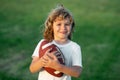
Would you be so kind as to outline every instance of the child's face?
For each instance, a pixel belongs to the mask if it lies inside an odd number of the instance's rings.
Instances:
[[[64,39],[68,39],[68,37],[71,31],[71,27],[72,27],[69,19],[68,18],[66,19],[57,19],[53,22],[53,26],[54,38],[55,39],[59,40]]]

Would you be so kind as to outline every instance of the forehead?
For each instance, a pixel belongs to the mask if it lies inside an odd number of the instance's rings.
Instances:
[[[58,17],[53,21],[56,22],[65,21],[66,22],[70,22],[70,19],[68,18],[64,18]]]

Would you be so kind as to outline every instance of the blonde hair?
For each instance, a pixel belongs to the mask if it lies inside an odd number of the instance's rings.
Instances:
[[[57,19],[55,18],[59,18],[63,20],[64,19],[68,18],[69,19],[72,26],[71,32],[68,37],[68,39],[72,40],[71,39],[71,35],[75,24],[74,21],[74,20],[72,16],[68,10],[63,7],[63,5],[60,5],[58,6],[49,13],[48,17],[45,22],[45,26],[43,34],[44,38],[45,39],[49,41],[52,41],[54,39],[53,26],[53,22]]]

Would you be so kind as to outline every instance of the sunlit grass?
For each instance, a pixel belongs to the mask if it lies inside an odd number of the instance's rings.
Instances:
[[[61,0],[57,1],[51,0],[51,2],[44,0],[10,0],[12,1],[6,0],[1,0],[0,3],[0,57],[0,66],[2,67],[0,70],[0,80],[37,80],[37,77],[38,73],[32,75],[29,71],[29,66],[31,61],[31,57],[32,53],[38,42],[42,37],[42,28],[45,20],[50,10],[55,7],[58,3],[63,3],[72,13],[74,17],[76,24],[75,30],[72,39],[81,45],[83,60],[83,71],[80,78],[73,78],[73,80],[118,80],[120,79],[119,75],[120,71],[119,72],[120,62],[120,53],[119,55],[120,49],[120,31],[119,33],[120,27],[119,28],[120,24],[119,0],[87,0],[78,0],[76,1],[72,0],[66,1],[68,0]]]

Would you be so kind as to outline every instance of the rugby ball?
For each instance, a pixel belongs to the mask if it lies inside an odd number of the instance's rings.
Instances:
[[[60,63],[63,64],[65,64],[64,56],[60,49],[54,44],[51,43],[46,40],[43,40],[41,43],[39,50],[39,58],[40,58],[45,54],[48,49],[52,49],[51,50],[50,52],[54,51],[58,51],[55,53],[55,55]],[[50,74],[57,77],[61,77],[63,74],[63,73],[54,69],[48,67],[44,67],[45,70]]]

